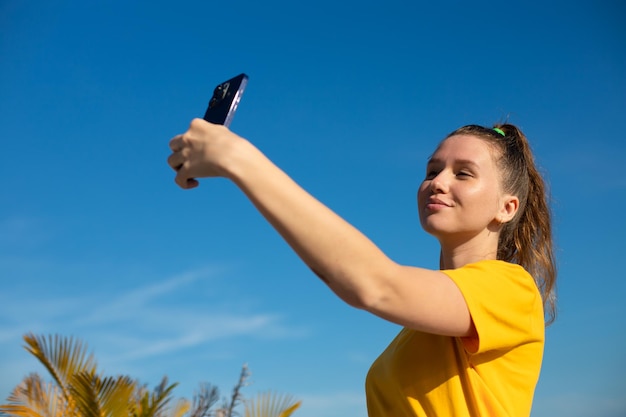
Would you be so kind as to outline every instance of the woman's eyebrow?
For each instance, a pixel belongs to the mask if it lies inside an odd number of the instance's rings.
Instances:
[[[460,165],[469,166],[473,168],[479,168],[479,166],[475,161],[468,159],[455,159],[454,161],[454,165]],[[431,157],[427,162],[427,165],[436,164],[445,164],[444,160],[439,158],[435,158]]]
[[[440,163],[442,163],[442,160],[437,158],[431,157],[427,160],[427,165],[435,164]]]

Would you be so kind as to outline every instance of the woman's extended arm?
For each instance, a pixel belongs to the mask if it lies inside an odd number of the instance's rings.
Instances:
[[[364,235],[304,190],[249,142],[231,132],[223,126],[213,125],[195,118],[187,132],[172,139],[170,145],[173,152],[167,162],[177,171],[176,182],[183,188],[192,188],[199,185],[194,178],[220,176],[229,178],[243,191],[257,208],[302,259],[339,297],[352,306],[363,309],[395,323],[419,330],[453,336],[466,336],[472,333],[471,318],[461,292],[451,279],[439,271],[403,266],[392,261]]]

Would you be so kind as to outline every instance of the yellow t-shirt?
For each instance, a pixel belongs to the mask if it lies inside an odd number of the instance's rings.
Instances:
[[[514,417],[529,416],[542,361],[544,342],[544,319],[542,298],[532,277],[521,266],[501,261],[489,260],[470,264],[458,269],[442,271],[458,285],[466,301],[478,335],[475,339],[440,336],[404,328],[372,365],[366,378],[366,392],[369,417]]]

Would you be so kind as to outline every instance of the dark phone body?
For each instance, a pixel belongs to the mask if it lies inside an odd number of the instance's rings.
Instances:
[[[204,120],[216,124],[220,124],[228,127],[231,122],[245,88],[249,77],[243,73],[218,85],[215,89],[204,116]]]

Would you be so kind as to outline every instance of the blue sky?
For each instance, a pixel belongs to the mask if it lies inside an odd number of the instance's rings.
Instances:
[[[559,318],[548,330],[545,358],[531,416],[614,417],[626,415],[625,302],[626,285],[620,263],[624,255],[626,177],[622,170],[626,156],[622,127],[626,119],[626,6],[620,1],[495,2],[329,1],[150,1],[4,1],[0,2],[0,183],[3,193],[0,215],[0,392],[3,400],[28,371],[44,371],[22,348],[23,333],[75,335],[90,345],[104,372],[129,374],[152,386],[164,375],[180,383],[175,394],[190,397],[200,381],[214,383],[228,396],[244,362],[253,373],[245,396],[272,389],[304,400],[297,417],[366,417],[363,383],[369,365],[398,331],[398,327],[343,304],[305,267],[232,184],[220,179],[202,181],[200,188],[188,192],[177,188],[167,162],[169,138],[185,130],[192,117],[202,116],[215,84],[244,71],[251,77],[231,129],[250,140],[309,191],[365,233],[397,262],[437,268],[437,242],[420,229],[414,199],[427,157],[441,138],[464,123],[490,124],[507,118],[527,133],[551,187],[559,268]]]

